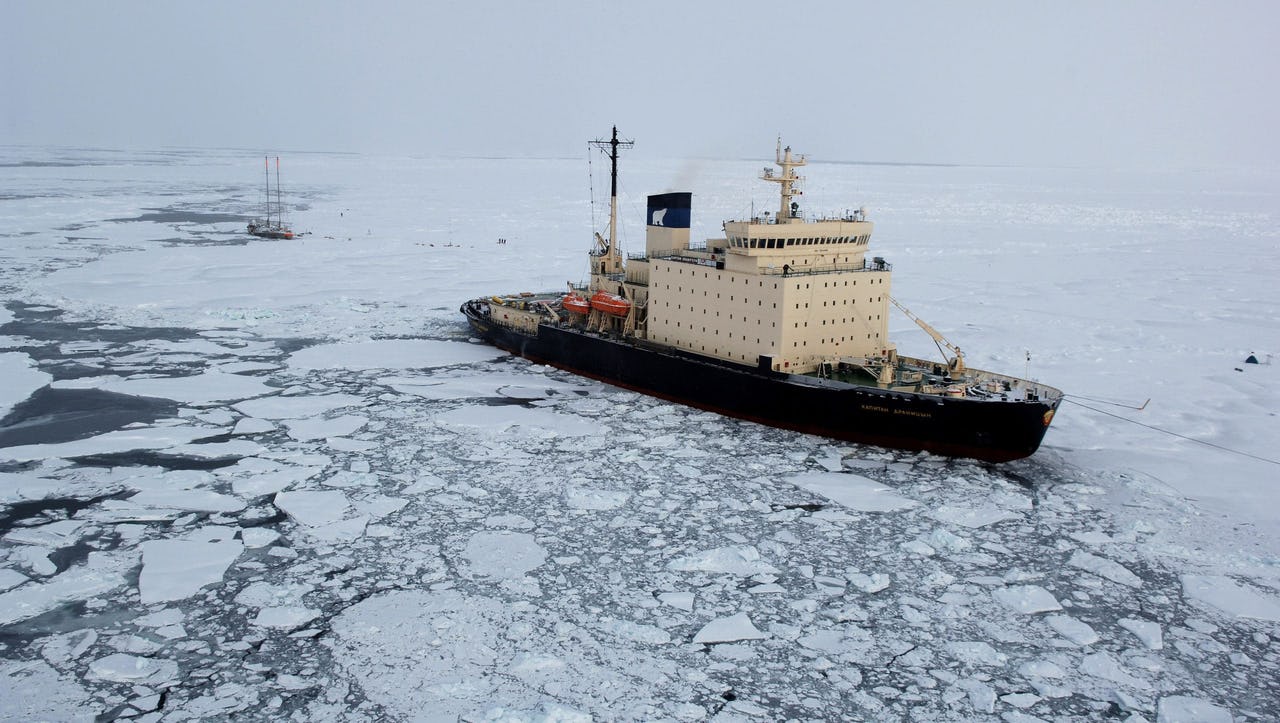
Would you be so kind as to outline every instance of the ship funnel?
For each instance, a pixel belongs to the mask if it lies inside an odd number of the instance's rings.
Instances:
[[[674,192],[648,196],[646,220],[646,255],[652,256],[665,254],[677,249],[688,248],[690,238],[691,192]]]

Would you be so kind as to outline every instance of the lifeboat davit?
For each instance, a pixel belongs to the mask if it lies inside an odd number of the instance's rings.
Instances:
[[[574,292],[565,295],[562,299],[562,306],[568,311],[581,314],[585,314],[589,313],[591,306],[590,300]]]
[[[629,313],[631,306],[630,302],[620,296],[603,291],[598,291],[590,298],[590,306],[595,309],[607,314],[615,316],[625,316]]]

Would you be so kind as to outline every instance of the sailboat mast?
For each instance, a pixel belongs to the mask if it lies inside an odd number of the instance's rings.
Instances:
[[[270,173],[269,158],[264,156],[264,172],[266,223],[269,227],[271,223],[271,213],[270,196],[269,177]]]
[[[279,161],[279,156],[276,157],[277,193],[277,209],[278,223],[283,227],[283,210],[281,196]]]

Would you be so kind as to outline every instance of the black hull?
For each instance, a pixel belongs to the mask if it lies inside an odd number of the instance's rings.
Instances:
[[[762,424],[853,442],[998,462],[1028,457],[1038,449],[1058,403],[1041,401],[989,401],[898,392],[755,369],[584,332],[574,328],[542,324],[534,336],[495,324],[480,311],[482,304],[467,303],[461,309],[477,335],[492,345],[528,359],[646,394]]]

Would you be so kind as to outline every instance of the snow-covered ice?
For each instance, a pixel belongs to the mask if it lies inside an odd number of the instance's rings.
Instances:
[[[992,593],[994,597],[1014,611],[1019,613],[1030,614],[1055,611],[1063,609],[1059,603],[1049,591],[1039,585],[1015,585],[997,589]]]
[[[1182,584],[1184,593],[1187,597],[1209,605],[1230,615],[1257,619],[1280,624],[1280,590],[1274,589],[1269,593],[1260,592],[1243,586],[1229,577],[1220,575],[1194,575],[1188,574],[1182,576]]]
[[[185,539],[163,539],[144,542],[142,546],[142,568],[138,583],[141,600],[145,604],[178,600],[194,595],[203,587],[220,582],[227,569],[243,551],[243,542],[231,538],[232,530],[224,529],[201,529]]]
[[[811,164],[810,206],[869,205],[877,224],[873,249],[895,263],[894,295],[966,349],[972,366],[1033,376],[1077,395],[1149,404],[1145,411],[1105,409],[1185,436],[1172,437],[1067,403],[1034,458],[998,466],[846,444],[718,417],[540,366],[474,342],[456,310],[464,299],[496,292],[553,289],[581,276],[590,233],[581,205],[581,164],[557,159],[429,159],[305,154],[292,168],[295,226],[315,233],[280,243],[246,239],[241,218],[256,210],[253,160],[236,151],[133,152],[0,148],[0,378],[0,435],[0,719],[571,720],[1264,720],[1280,707],[1280,514],[1273,502],[1280,393],[1272,344],[1280,338],[1275,171],[1140,171]],[[694,238],[713,237],[739,207],[756,161],[704,161],[695,181]],[[628,157],[626,209],[671,184],[672,162]],[[933,342],[908,320],[890,322],[901,353],[929,357]]]
[[[731,616],[716,619],[709,622],[700,629],[693,637],[693,642],[706,644],[721,643],[761,639],[767,637],[764,633],[757,629],[746,613],[738,613]]]
[[[16,352],[0,352],[0,378],[5,382],[0,387],[0,418],[6,417],[15,405],[27,399],[33,392],[50,383],[52,376],[38,369],[36,364],[27,354]]]
[[[862,512],[891,512],[910,508],[918,504],[894,492],[892,488],[885,485],[855,474],[815,471],[791,477],[788,481],[803,489],[814,493],[845,507]]]
[[[460,342],[416,339],[388,339],[359,342],[345,342],[312,346],[294,353],[288,359],[289,367],[299,371],[323,369],[417,369],[473,363],[500,357],[505,353],[491,347]]]

